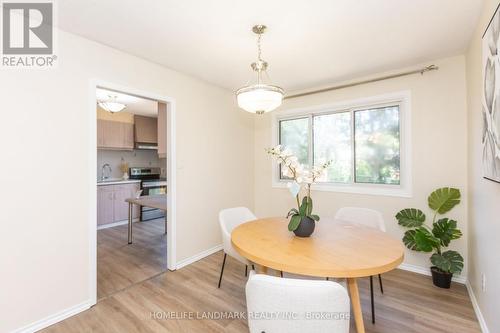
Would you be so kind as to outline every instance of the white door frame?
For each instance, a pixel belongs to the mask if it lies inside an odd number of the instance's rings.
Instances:
[[[89,264],[90,268],[89,283],[89,290],[92,305],[96,304],[97,300],[97,194],[96,189],[97,173],[96,169],[97,159],[97,135],[96,90],[98,87],[114,90],[128,94],[155,100],[167,104],[167,115],[166,119],[167,123],[167,178],[168,184],[167,207],[167,268],[170,270],[176,270],[176,155],[176,147],[175,100],[171,97],[153,93],[119,85],[101,80],[95,79],[90,81],[89,92],[89,104],[88,108],[89,112],[89,148],[88,152],[89,160],[89,174],[88,187],[90,203],[89,216]]]

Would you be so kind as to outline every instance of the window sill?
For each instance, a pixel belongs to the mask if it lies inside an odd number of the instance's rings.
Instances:
[[[356,194],[369,195],[386,196],[395,197],[410,198],[412,197],[412,193],[410,189],[399,186],[393,186],[356,184],[356,185],[327,184],[315,184],[311,187],[313,191],[336,192],[341,193]],[[278,188],[287,189],[287,181],[273,181],[272,186],[274,188]]]

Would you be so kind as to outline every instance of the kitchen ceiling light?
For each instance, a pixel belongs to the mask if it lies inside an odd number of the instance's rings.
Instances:
[[[236,91],[238,106],[246,111],[253,113],[260,114],[274,110],[282,104],[283,97],[284,93],[283,89],[277,86],[262,83],[262,73],[267,71],[268,63],[261,59],[261,37],[266,29],[266,25],[255,25],[252,30],[258,37],[257,41],[258,51],[258,61],[251,64],[252,69],[257,73],[257,83],[252,85],[244,86]]]
[[[111,113],[116,113],[122,111],[126,108],[126,105],[118,102],[116,101],[117,97],[118,96],[111,96],[110,94],[108,101],[102,101],[98,102],[98,105],[105,110]]]

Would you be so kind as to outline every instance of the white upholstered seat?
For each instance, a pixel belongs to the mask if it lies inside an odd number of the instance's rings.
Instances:
[[[245,258],[238,253],[233,247],[231,243],[231,234],[232,230],[241,224],[256,219],[256,217],[248,208],[244,207],[236,207],[222,210],[219,214],[219,223],[220,223],[223,246],[224,256],[218,287],[220,287],[221,282],[226,259],[227,254],[228,255],[246,265],[252,264]],[[245,271],[247,269],[245,266]]]
[[[260,274],[256,274],[252,271],[246,286],[246,295],[248,315],[248,322],[250,333],[272,333],[276,332],[299,333],[349,333],[350,300],[346,289],[338,283],[330,281],[307,280],[282,278]]]
[[[356,207],[344,207],[339,209],[335,216],[335,219],[354,223],[359,224],[385,232],[386,230],[385,223],[381,213],[375,210],[366,208]],[[373,290],[373,276],[370,276],[370,293],[371,299],[372,319],[372,323],[375,323],[375,312]],[[378,276],[380,288],[381,293],[383,294],[383,287],[381,275],[379,274]]]

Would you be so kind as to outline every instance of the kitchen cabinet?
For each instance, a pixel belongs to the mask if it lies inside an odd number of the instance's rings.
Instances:
[[[167,133],[167,104],[160,102],[158,104],[158,117],[157,121],[158,145],[158,154],[159,158],[166,158]]]
[[[104,135],[105,137],[104,121],[98,119],[97,122],[97,147],[99,148],[104,147]]]
[[[157,118],[142,116],[134,115],[135,131],[135,143],[157,144],[158,140]]]
[[[97,119],[97,147],[101,149],[122,150],[133,150],[134,146],[134,124],[122,122]]]
[[[125,149],[129,149],[133,150],[134,148],[134,125],[130,123],[122,123],[124,133],[123,134],[123,142]]]
[[[128,218],[128,203],[124,200],[135,196],[135,194],[140,188],[139,183],[133,183],[131,184],[105,185],[97,186],[97,225],[102,225],[127,220]],[[139,218],[139,207],[133,206],[133,219]]]
[[[114,220],[119,221],[128,220],[128,203],[124,200],[135,196],[135,192],[138,190],[138,186],[124,185],[118,185],[120,186],[115,186],[114,197],[113,212],[114,210]],[[133,208],[138,212],[137,206]],[[132,217],[138,217],[137,215]]]
[[[98,186],[97,191],[97,225],[101,225],[115,222],[114,221],[113,212],[114,208],[113,203],[114,203],[113,192],[112,186]]]

